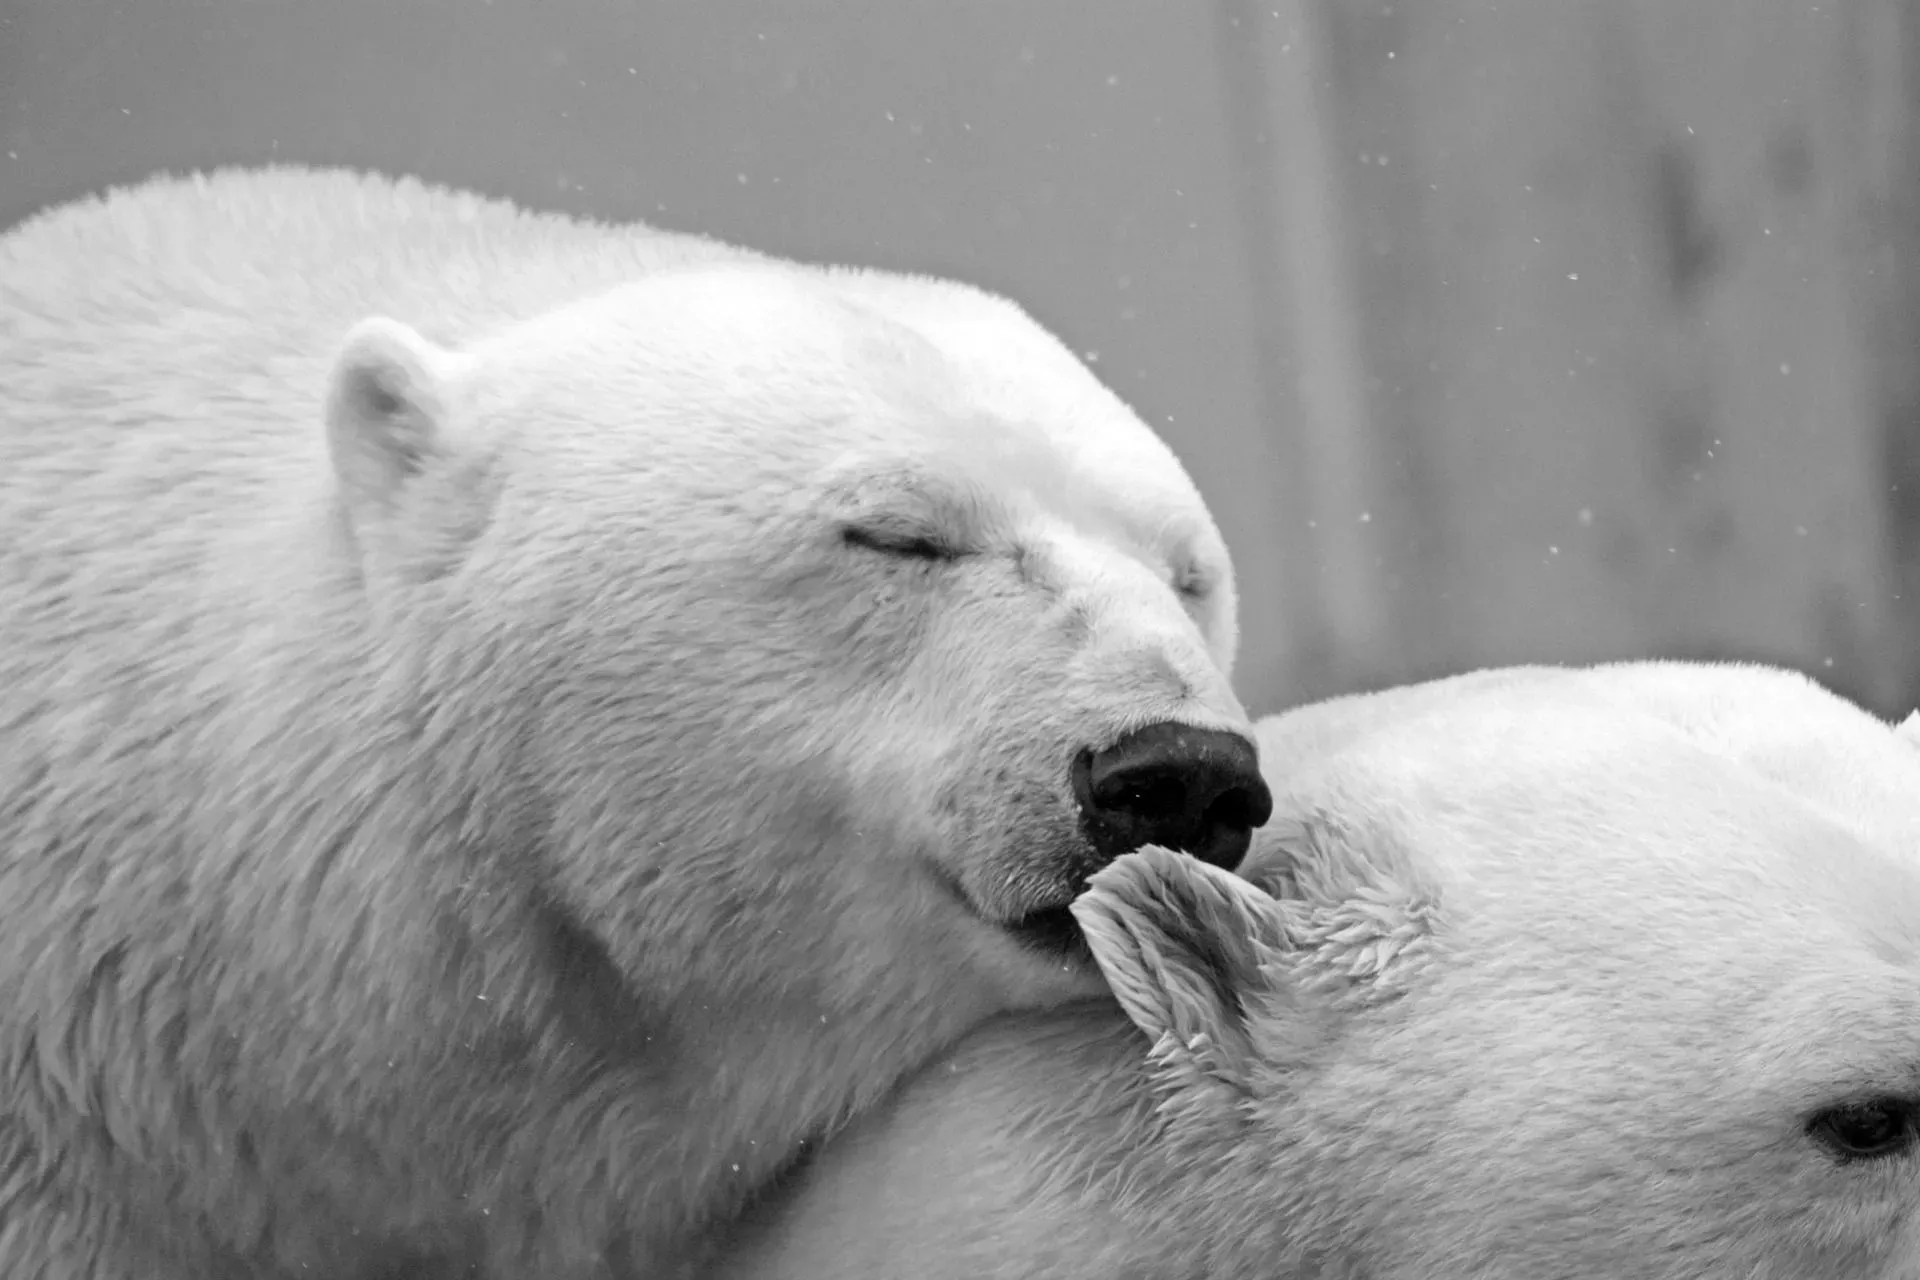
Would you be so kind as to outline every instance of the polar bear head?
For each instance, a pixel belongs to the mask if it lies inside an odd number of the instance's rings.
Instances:
[[[949,1031],[982,1011],[1088,993],[1099,978],[1074,956],[1070,902],[1090,872],[1145,840],[1176,844],[1222,866],[1236,863],[1269,805],[1246,719],[1227,682],[1236,644],[1233,570],[1214,522],[1169,450],[1053,340],[1009,304],[951,284],[738,261],[666,271],[451,348],[391,319],[356,328],[334,370],[329,426],[342,543],[386,634],[468,829],[521,835],[499,865],[662,1015],[722,1008],[765,1024],[763,1050],[801,1061],[793,1036],[844,1035],[854,1013],[878,1028],[861,1052],[906,1054],[928,1022]]]
[[[1279,811],[1241,879],[1144,853],[1107,869],[1078,909],[1131,1018],[1152,1036],[1167,1124],[1158,1193],[1187,1182],[1212,1207],[1207,1234],[1248,1242],[1245,1275],[1291,1265],[1372,1277],[1897,1277],[1920,1273],[1920,756],[1885,726],[1799,677],[1751,668],[1648,664],[1579,672],[1499,672],[1311,708],[1261,726]]]

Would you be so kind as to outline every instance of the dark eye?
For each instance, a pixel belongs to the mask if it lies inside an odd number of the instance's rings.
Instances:
[[[1846,1161],[1882,1159],[1904,1153],[1914,1145],[1916,1108],[1912,1101],[1893,1098],[1877,1098],[1834,1107],[1816,1114],[1807,1124],[1807,1134],[1837,1158]]]
[[[957,558],[956,550],[927,533],[901,529],[878,528],[869,526],[848,526],[843,531],[843,540],[847,545],[898,558],[932,561],[942,561]]]

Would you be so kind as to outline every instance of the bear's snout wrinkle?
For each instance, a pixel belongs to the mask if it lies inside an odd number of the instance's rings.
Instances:
[[[1082,753],[1075,762],[1074,785],[1088,839],[1105,861],[1151,843],[1179,850],[1227,871],[1237,867],[1250,847],[1252,832],[1272,815],[1272,796],[1260,773],[1255,745],[1241,734],[1165,720],[1136,730],[1103,751]]]

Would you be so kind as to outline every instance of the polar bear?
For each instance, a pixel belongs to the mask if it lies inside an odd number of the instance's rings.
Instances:
[[[1093,1005],[992,1023],[833,1143],[746,1221],[723,1280],[897,1277],[1272,1277],[1905,1280],[1920,1270],[1920,750],[1876,720],[1797,675],[1751,667],[1663,664],[1495,672],[1322,704],[1261,722],[1259,738],[1277,809],[1237,878],[1147,849],[1104,869],[1076,906],[1125,1014]]]
[[[467,194],[346,172],[278,169],[154,181],[39,216],[0,240],[0,1269],[17,1280],[448,1276],[651,1277],[813,1142],[987,1016],[1094,996],[1104,989],[1066,910],[1090,872],[1147,841],[1233,866],[1270,805],[1247,720],[1228,683],[1235,643],[1233,571],[1216,526],[1171,452],[1059,344],[1007,302],[949,282],[794,266],[698,239],[537,216]]]

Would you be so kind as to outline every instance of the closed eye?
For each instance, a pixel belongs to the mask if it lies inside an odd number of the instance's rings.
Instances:
[[[865,524],[845,526],[841,533],[846,545],[893,557],[929,561],[945,561],[959,558],[961,551],[926,531],[913,528],[895,528]]]

